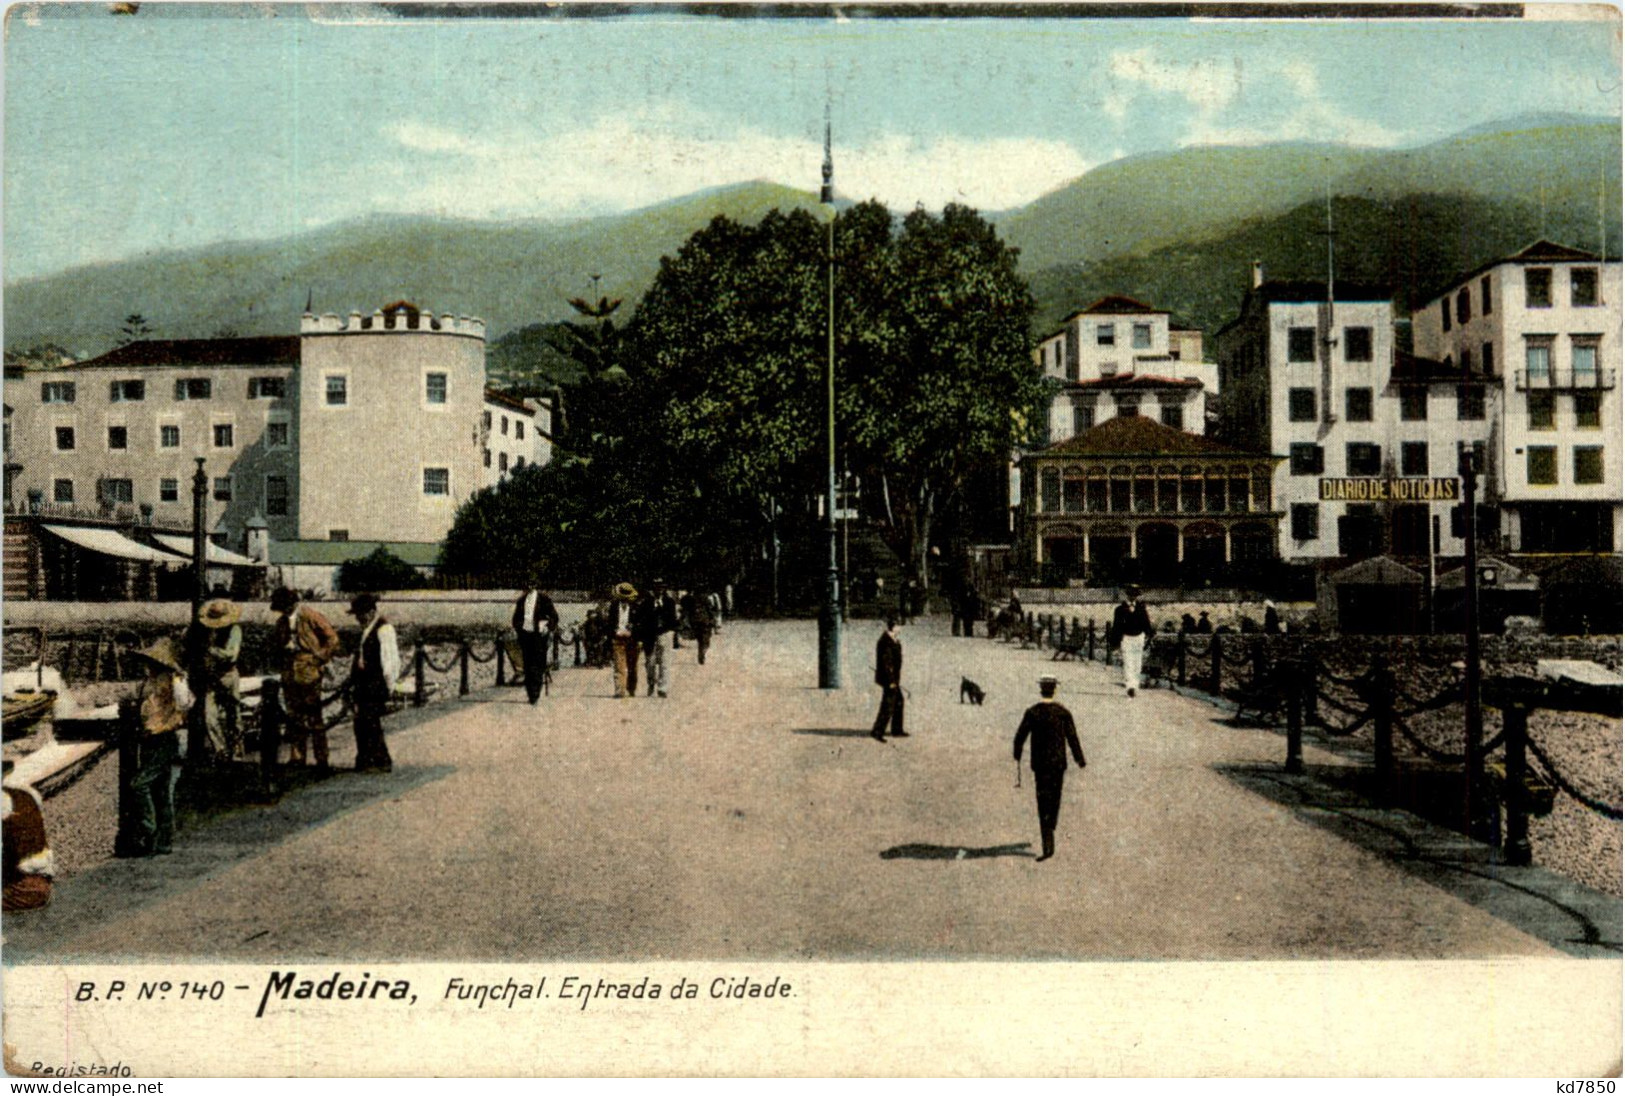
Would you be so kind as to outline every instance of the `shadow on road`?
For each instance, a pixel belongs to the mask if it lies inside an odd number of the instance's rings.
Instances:
[[[920,843],[913,843],[895,846],[879,853],[880,859],[951,860],[960,860],[1010,856],[1021,857],[1033,857],[1030,842],[1017,843],[983,848],[971,848],[959,846],[944,846]]]
[[[154,903],[166,900],[283,842],[330,823],[344,815],[383,800],[394,799],[454,772],[453,766],[442,765],[417,768],[397,767],[392,774],[336,774],[333,778],[304,784],[271,805],[237,808],[177,832],[173,854],[150,858],[109,861],[57,883],[51,905],[26,917],[8,917],[5,926],[6,962],[70,955],[78,937]]]
[[[1408,873],[1508,923],[1559,950],[1578,957],[1618,958],[1621,952],[1621,903],[1617,900],[1543,868],[1507,866],[1494,849],[1408,811],[1378,807],[1362,792],[1370,783],[1370,771],[1342,766],[1307,766],[1304,775],[1287,775],[1277,765],[1217,765],[1217,771],[1258,795],[1290,809],[1300,819],[1386,859]]]
[[[802,728],[793,730],[789,733],[797,735],[806,735],[832,737],[871,737],[871,731],[867,729],[841,728]]]

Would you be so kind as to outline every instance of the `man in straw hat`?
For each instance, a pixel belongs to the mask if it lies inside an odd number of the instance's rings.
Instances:
[[[173,768],[180,755],[179,733],[195,700],[188,686],[182,644],[170,637],[163,637],[137,653],[144,661],[146,675],[137,692],[138,721],[134,773],[130,781],[128,809],[121,816],[113,854],[120,857],[144,857],[171,852],[174,831]]]
[[[1019,767],[1025,742],[1031,736],[1030,766],[1032,770],[1041,832],[1042,854],[1036,859],[1041,862],[1054,856],[1055,833],[1061,801],[1069,751],[1080,769],[1086,765],[1071,712],[1054,699],[1058,678],[1045,674],[1039,678],[1041,700],[1026,710],[1014,740],[1014,757]]]
[[[362,593],[352,599],[349,610],[362,630],[352,662],[351,696],[354,707],[354,731],[356,742],[355,771],[360,772],[389,772],[392,768],[392,760],[385,742],[382,721],[389,697],[400,672],[401,662],[395,628],[378,613],[378,598],[370,593]]]
[[[339,644],[337,632],[321,613],[302,604],[293,590],[282,586],[271,597],[270,608],[280,614],[274,629],[274,649],[281,654],[284,706],[289,717],[290,764],[305,764],[307,739],[313,741],[317,769],[325,772],[330,768],[327,736],[322,720],[321,690],[324,668],[337,652]]]
[[[1140,682],[1144,651],[1153,630],[1145,605],[1140,600],[1141,587],[1134,584],[1124,585],[1124,600],[1114,611],[1112,630],[1113,640],[1120,648],[1123,670],[1123,683],[1130,698],[1135,698]]]
[[[608,629],[610,633],[615,697],[635,696],[638,680],[638,647],[633,632],[635,602],[639,594],[631,583],[623,582],[614,587],[608,613]]]
[[[238,664],[243,638],[240,622],[240,608],[227,597],[216,597],[200,606],[197,618],[204,646],[205,674],[204,702],[209,749],[215,759],[225,761],[233,757],[239,744],[239,698],[240,680]]]

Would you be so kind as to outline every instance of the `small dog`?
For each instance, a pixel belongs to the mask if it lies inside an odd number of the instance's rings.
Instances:
[[[979,706],[983,704],[986,694],[982,688],[966,677],[962,676],[960,688],[960,703],[964,704],[967,700],[973,704]]]

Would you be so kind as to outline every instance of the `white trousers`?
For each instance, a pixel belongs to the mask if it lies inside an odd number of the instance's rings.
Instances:
[[[1143,634],[1138,635],[1126,635],[1121,637],[1120,646],[1123,668],[1123,680],[1126,688],[1137,690],[1140,686],[1143,658],[1147,637]]]

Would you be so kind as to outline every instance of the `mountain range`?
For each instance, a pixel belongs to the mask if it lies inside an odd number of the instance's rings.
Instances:
[[[1100,296],[1117,292],[1147,300],[1210,333],[1234,314],[1256,258],[1273,277],[1325,277],[1327,205],[1331,207],[1338,277],[1393,283],[1404,303],[1415,303],[1454,275],[1539,238],[1620,254],[1620,123],[1612,119],[1536,116],[1483,127],[1409,150],[1376,150],[1329,144],[1287,143],[1241,148],[1202,146],[1108,163],[1018,209],[989,213],[1002,235],[1019,249],[1044,328]],[[812,208],[817,195],[772,183],[753,182],[709,190],[629,213],[574,221],[485,222],[414,216],[378,216],[317,229],[276,241],[232,243],[146,256],[6,284],[4,291],[8,351],[51,341],[82,355],[116,346],[124,316],[138,312],[161,338],[289,333],[308,296],[316,311],[367,311],[401,297],[438,310],[483,315],[494,352],[541,345],[536,326],[573,318],[568,298],[601,294],[626,299],[616,320],[625,322],[665,256],[717,214],[752,221],[773,208]],[[504,373],[524,372],[527,353],[508,353]],[[557,361],[536,360],[536,372],[553,374]]]

